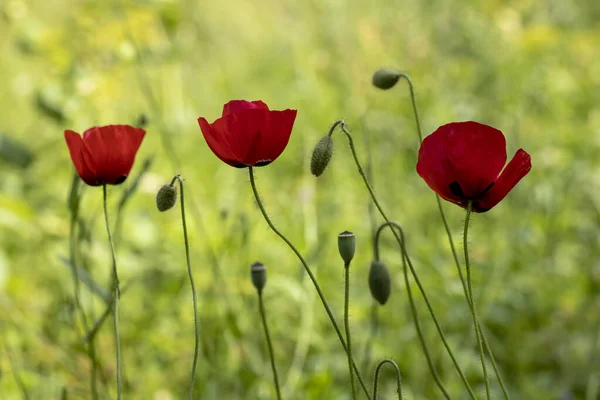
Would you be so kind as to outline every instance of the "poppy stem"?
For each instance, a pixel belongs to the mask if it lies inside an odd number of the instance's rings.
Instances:
[[[344,321],[346,337],[347,348],[348,364],[350,376],[350,381],[352,394],[352,398],[356,400],[356,394],[354,382],[354,377],[352,365],[352,355],[351,338],[349,320],[349,295],[350,287],[349,289],[350,273],[350,262],[344,264],[345,276],[345,290],[344,313]]]
[[[379,260],[379,239],[381,231],[388,225],[394,232],[394,228],[399,232],[400,238],[400,248],[402,255],[403,271],[403,275],[413,319],[419,340],[429,368],[433,378],[437,385],[444,395],[446,399],[450,399],[450,396],[447,391],[438,375],[437,371],[435,367],[422,331],[411,287],[409,281],[407,264],[413,265],[412,264],[406,250],[404,233],[402,227],[397,223],[393,221],[389,221],[380,225],[376,233],[376,260]]]
[[[414,86],[410,76],[404,73],[399,73],[399,77],[404,79],[408,82],[411,99],[412,106],[415,120],[418,137],[420,142],[423,140],[420,120],[416,103],[416,99],[415,95]]]
[[[435,325],[439,335],[453,363],[472,399],[477,399],[459,365],[447,341],[423,286],[409,258],[407,260],[408,264],[412,274],[424,300]],[[343,120],[340,125],[342,131],[347,137],[354,161],[376,207],[381,215],[387,223],[391,222],[376,197],[374,190],[370,184],[366,175],[358,158],[352,137]],[[402,242],[400,237],[394,229],[392,231],[398,243],[402,246]]]
[[[303,266],[313,284],[329,318],[337,334],[339,340],[345,350],[348,354],[348,349],[342,333],[318,283],[315,276],[302,255],[285,235],[282,234],[274,225],[267,214],[259,195],[256,187],[253,168],[251,165],[248,169],[250,182],[256,202],[265,220],[273,232],[279,236],[290,248],[295,254]],[[367,398],[371,400],[370,395],[360,374],[359,370],[354,361],[352,361],[353,366],[360,384]]]
[[[179,187],[181,202],[181,220],[183,227],[183,240],[185,244],[185,260],[187,265],[188,273],[190,280],[190,284],[192,291],[192,301],[194,309],[194,358],[192,362],[192,372],[190,378],[190,382],[189,399],[192,400],[194,397],[194,381],[196,377],[196,366],[198,363],[198,349],[200,341],[200,322],[198,319],[198,298],[196,294],[196,285],[194,282],[194,276],[192,272],[192,264],[190,260],[190,244],[187,231],[187,224],[185,216],[185,194],[183,188],[183,180],[179,174],[178,174],[173,177],[169,186],[173,186],[177,180],[179,183]]]
[[[469,222],[472,211],[472,200],[468,200],[467,211],[465,221],[464,232],[464,236],[463,240],[464,244],[464,253],[467,276],[467,283],[470,301],[471,310],[478,346],[484,377],[486,389],[486,398],[490,400],[489,378],[488,375],[482,341],[480,331],[480,327],[474,302],[472,287],[471,272],[468,249],[468,236]]]
[[[86,332],[90,329],[86,314],[80,299],[80,283],[77,271],[77,264],[76,255],[77,251],[76,228],[79,215],[81,190],[79,190],[81,181],[76,171],[73,176],[69,198],[69,207],[71,216],[70,221],[69,244],[69,262],[72,268],[74,283],[74,295],[75,305],[80,317],[83,327]],[[90,388],[93,400],[98,399],[97,380],[97,363],[95,347],[95,341],[93,340],[87,342],[87,354],[90,360],[91,365],[90,384]]]
[[[264,307],[264,303],[262,295],[262,290],[258,290],[259,308],[260,313],[269,352],[270,360],[273,376],[274,381],[274,385],[276,390],[277,399],[280,400],[282,399],[281,394],[278,376],[271,339],[266,318],[266,312]]]
[[[114,287],[113,317],[114,319],[114,329],[116,353],[116,358],[117,400],[121,399],[122,384],[121,377],[121,354],[120,347],[119,328],[118,307],[120,295],[119,281],[117,269],[116,254],[111,230],[109,221],[107,205],[107,188],[106,184],[103,184],[103,204],[106,226],[111,250]]]
[[[402,400],[402,379],[400,369],[396,363],[396,362],[391,359],[385,359],[378,363],[375,372],[373,391],[373,400],[377,400],[378,393],[378,389],[379,375],[381,368],[387,363],[393,366],[396,372],[397,386],[398,400]]]
[[[199,352],[199,340],[200,330],[197,307],[197,296],[196,289],[191,266],[189,243],[187,228],[185,208],[184,185],[183,180],[178,173],[171,181],[170,186],[173,186],[176,180],[179,182],[180,192],[181,216],[182,220],[183,232],[185,247],[187,268],[192,294],[194,317],[194,327],[195,339],[194,352],[191,375],[190,379],[189,398],[191,400],[193,399],[193,394],[197,363]]]
[[[439,212],[444,225],[453,256],[467,302],[470,309],[472,306],[472,300],[469,295],[466,283],[453,239],[452,238],[452,234],[443,209],[441,200],[439,195],[436,192],[436,199]],[[495,358],[484,333],[484,329],[479,325],[480,332],[483,343],[488,353],[496,376],[498,380],[506,400],[510,400],[510,396],[507,389],[496,363]],[[417,135],[420,143],[423,141],[422,129],[417,107],[413,82],[408,75],[403,73],[399,73],[399,77],[406,79],[409,85],[411,100],[416,126]]]

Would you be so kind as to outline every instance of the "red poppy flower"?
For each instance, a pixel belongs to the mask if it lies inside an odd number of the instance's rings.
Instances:
[[[136,153],[146,133],[144,129],[123,125],[110,125],[101,127],[94,127],[84,131],[83,138],[77,133],[68,129],[64,132],[65,138],[72,160],[79,175],[84,182],[91,186],[97,186],[105,184],[119,184],[125,181],[133,165]]]
[[[500,202],[531,169],[531,156],[520,148],[505,168],[507,158],[505,138],[501,131],[489,126],[473,121],[452,123],[439,127],[436,131],[424,139],[420,147],[417,166],[417,172],[435,192],[445,199],[466,209],[469,200],[473,200],[472,209],[476,212],[486,212]]]
[[[274,161],[283,151],[287,145],[298,110],[287,109],[282,111],[269,110],[268,106],[261,101],[253,101],[233,100],[224,105],[222,117],[210,124],[202,117],[197,119],[208,146],[217,157],[229,165],[240,168],[251,166],[265,166]]]

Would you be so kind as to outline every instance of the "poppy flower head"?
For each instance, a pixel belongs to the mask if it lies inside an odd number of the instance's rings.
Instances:
[[[91,186],[99,186],[105,184],[117,185],[125,181],[133,165],[137,151],[146,133],[144,129],[136,128],[126,125],[109,125],[100,127],[94,127],[86,130],[82,136],[72,130],[66,130],[64,134],[71,158],[80,177],[87,184]]]
[[[296,116],[297,110],[288,109],[280,111],[270,110],[266,104],[261,101],[255,101],[233,100],[224,105],[222,116],[211,124],[203,117],[198,117],[198,122],[204,137],[211,151],[220,159],[229,165],[240,168],[251,166],[265,166],[274,161],[283,151],[288,143]]]
[[[445,124],[423,140],[419,152],[417,172],[433,190],[446,200],[466,208],[469,200],[472,200],[472,209],[476,212],[486,212],[502,200],[531,169],[530,155],[520,148],[505,168],[507,158],[505,138],[501,131],[489,126],[471,121]]]

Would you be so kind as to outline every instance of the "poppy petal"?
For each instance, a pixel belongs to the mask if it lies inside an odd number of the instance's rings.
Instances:
[[[95,171],[86,162],[84,158],[84,147],[82,137],[76,132],[69,130],[65,130],[64,134],[71,158],[80,178],[87,184],[93,186],[97,186],[98,184],[95,178]]]
[[[90,128],[84,133],[83,146],[83,153],[86,160],[91,160],[96,169],[96,179],[100,182],[108,184],[118,184],[123,182],[128,175],[133,165],[136,154],[146,133],[144,129],[136,128],[126,125],[109,125],[107,126]]]
[[[241,158],[237,156],[236,152],[231,146],[235,143],[232,138],[226,122],[224,118],[220,118],[210,125],[205,118],[201,117],[197,119],[204,137],[211,151],[221,160],[231,166],[239,166],[242,162]]]
[[[439,128],[432,136],[439,132],[444,140],[446,166],[460,186],[465,197],[475,197],[482,193],[490,184],[496,180],[500,172],[506,163],[506,141],[501,131],[490,126],[471,121],[447,124]]]
[[[524,176],[528,174],[531,169],[531,158],[529,154],[522,149],[519,149],[497,179],[493,187],[476,201],[476,207],[475,211],[484,212],[490,209],[500,202],[517,184]]]
[[[232,114],[239,113],[248,110],[258,109],[262,109],[269,110],[268,106],[263,102],[259,100],[253,101],[237,100],[233,100],[223,105],[222,117]]]
[[[424,139],[419,149],[418,160],[416,168],[418,174],[424,179],[428,186],[446,200],[456,203],[463,201],[465,199],[457,195],[451,191],[450,186],[457,179],[452,169],[448,167],[448,163],[446,159],[447,150],[445,136],[441,134],[435,134],[442,128],[440,128]]]
[[[261,123],[260,132],[253,140],[252,146],[249,149],[244,160],[247,165],[254,165],[263,166],[272,162],[280,156],[288,144],[295,120],[297,114],[297,110],[286,109],[282,111],[269,111],[265,113]]]

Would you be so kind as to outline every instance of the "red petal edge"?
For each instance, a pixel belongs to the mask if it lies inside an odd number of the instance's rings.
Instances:
[[[87,184],[91,186],[98,186],[95,173],[86,163],[84,159],[84,146],[82,138],[78,133],[70,130],[65,130],[64,133],[65,140],[69,150],[70,156],[77,172],[81,179]]]
[[[484,212],[492,208],[506,197],[506,196],[531,169],[531,156],[521,148],[515,154],[511,160],[506,166],[492,188],[480,198],[476,200],[477,212]]]

